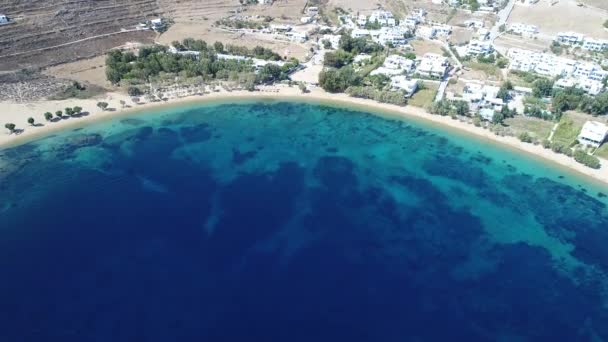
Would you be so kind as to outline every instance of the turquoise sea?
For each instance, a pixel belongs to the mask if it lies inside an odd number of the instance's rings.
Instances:
[[[472,137],[421,122],[397,120],[360,111],[310,103],[260,100],[189,105],[126,117],[56,134],[0,153],[0,341],[114,341],[608,341],[608,188],[558,167]]]

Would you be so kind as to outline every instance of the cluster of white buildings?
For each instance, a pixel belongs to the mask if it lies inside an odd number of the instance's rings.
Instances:
[[[555,36],[555,41],[563,44],[570,45],[581,45],[583,49],[594,51],[602,51],[608,49],[608,40],[603,40],[590,38],[586,37],[582,34],[574,32],[560,32]]]
[[[603,70],[600,66],[594,63],[559,57],[552,54],[535,52],[521,49],[513,48],[508,51],[508,56],[510,60],[509,69],[528,72],[534,72],[547,77],[561,77],[561,79],[554,85],[558,87],[568,87],[573,86],[582,89],[591,95],[596,95],[604,89],[603,81],[608,75],[608,71]]]
[[[354,38],[370,37],[373,41],[378,43],[382,45],[386,45],[390,44],[394,46],[402,45],[406,44],[409,39],[408,37],[412,32],[407,28],[399,26],[394,26],[392,27],[382,27],[378,30],[358,29],[353,29],[351,32],[351,36]]]

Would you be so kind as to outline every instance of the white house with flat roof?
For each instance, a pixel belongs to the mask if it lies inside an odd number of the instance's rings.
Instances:
[[[530,6],[535,4],[539,2],[539,0],[516,0],[515,4],[526,6]]]
[[[377,10],[373,12],[372,13],[369,18],[369,22],[373,23],[376,22],[382,26],[395,26],[396,24],[396,20],[393,15],[390,11],[382,10]]]
[[[602,123],[594,121],[587,121],[584,125],[578,137],[579,142],[582,144],[589,145],[594,147],[598,147],[605,141],[608,134],[608,126]]]
[[[608,49],[608,40],[602,40],[590,38],[586,38],[583,42],[582,48],[587,50],[596,51],[602,51]]]
[[[492,120],[494,116],[495,112],[493,109],[489,108],[484,108],[479,111],[479,113],[480,117],[484,120],[488,121],[492,121]]]
[[[418,81],[413,79],[409,79],[404,75],[399,75],[391,78],[391,89],[396,90],[403,90],[406,97],[410,97],[414,94],[417,89],[418,85]]]
[[[414,68],[415,62],[402,56],[398,55],[389,55],[384,61],[382,66],[374,70],[369,74],[376,75],[381,74],[389,76],[397,75],[408,74],[412,72]]]
[[[382,45],[392,44],[394,46],[403,45],[408,41],[405,37],[410,31],[406,28],[397,26],[395,27],[383,27],[377,32],[370,32],[374,41]]]
[[[582,43],[585,38],[584,34],[580,34],[575,32],[558,32],[555,38],[555,41],[559,42],[559,43],[571,45],[579,43]]]
[[[448,70],[449,66],[449,62],[447,58],[437,54],[431,53],[426,53],[422,58],[415,71],[422,76],[437,78],[443,78],[446,74]]]
[[[538,33],[539,32],[538,27],[534,25],[530,25],[519,23],[514,23],[509,26],[508,30],[514,33],[524,35],[534,35]]]
[[[468,45],[466,49],[466,54],[469,55],[482,55],[490,53],[492,53],[494,50],[492,43],[489,41],[487,41],[471,40]]]
[[[371,36],[370,31],[371,30],[363,29],[353,29],[351,32],[351,37],[356,38],[368,37]]]
[[[341,39],[341,35],[336,35],[326,34],[325,36],[324,34],[321,40],[322,41],[326,40],[330,42],[332,50],[333,49],[337,49],[339,48],[339,44]]]

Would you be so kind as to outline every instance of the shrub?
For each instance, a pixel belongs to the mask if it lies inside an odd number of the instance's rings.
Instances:
[[[531,143],[533,142],[533,138],[526,132],[520,133],[518,137],[520,141],[527,143]]]
[[[129,96],[140,96],[143,94],[141,90],[137,87],[133,86],[129,86],[127,91]]]
[[[585,152],[581,150],[576,150],[573,154],[574,159],[578,162],[587,166],[594,169],[599,169],[601,166],[599,159],[597,157],[590,155]]]

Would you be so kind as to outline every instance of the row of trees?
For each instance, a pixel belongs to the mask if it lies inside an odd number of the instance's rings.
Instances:
[[[194,49],[200,53],[199,57],[193,56],[167,53],[165,47],[159,46],[143,47],[137,56],[130,52],[124,52],[116,50],[109,53],[106,62],[106,76],[110,82],[117,84],[124,80],[134,84],[146,83],[152,78],[164,74],[178,75],[187,78],[200,76],[205,80],[211,80],[246,79],[238,75],[252,75],[255,71],[252,62],[247,60],[227,59],[217,59],[217,52],[226,52],[222,43],[218,42],[211,47],[204,42],[190,39],[182,42],[183,46],[188,49]],[[271,81],[286,79],[289,72],[300,64],[293,58],[282,67],[270,64],[263,67],[257,74],[256,83],[265,83]],[[268,55],[269,50],[261,48],[252,50],[254,54],[261,54],[274,60],[274,57]]]
[[[404,105],[408,103],[405,97],[405,93],[403,91],[381,90],[376,89],[372,87],[368,87],[352,86],[347,89],[347,93],[351,96],[360,98],[371,99],[380,102],[384,103],[388,103],[398,105]]]

